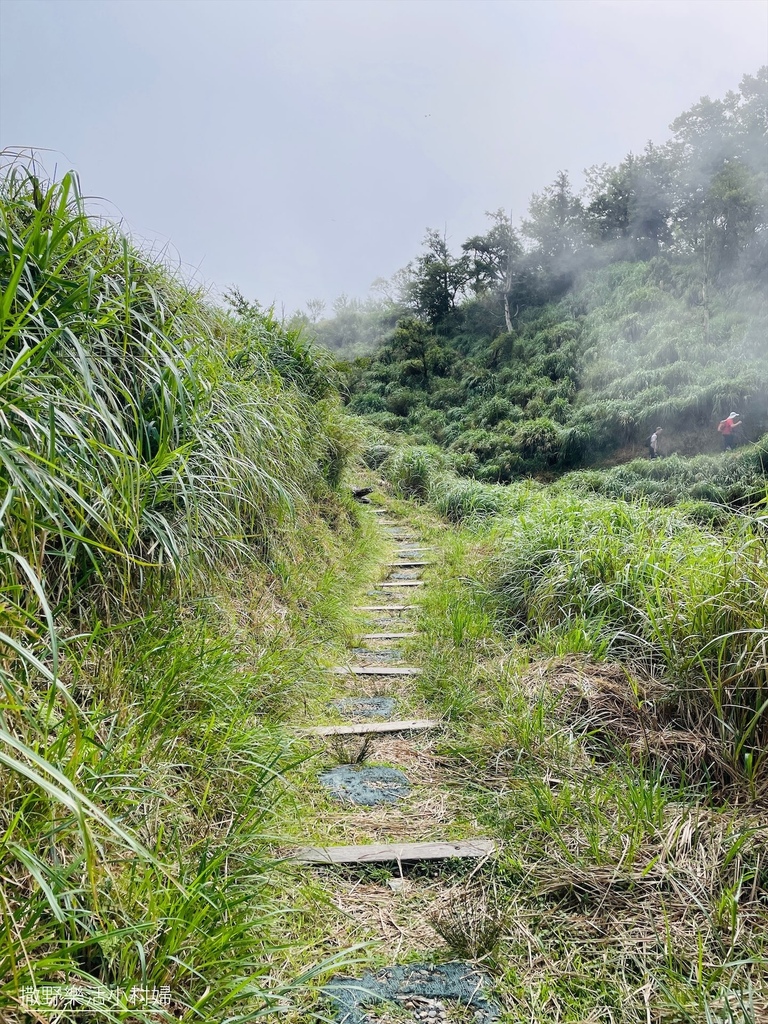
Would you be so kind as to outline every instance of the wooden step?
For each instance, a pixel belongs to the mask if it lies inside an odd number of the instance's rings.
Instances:
[[[426,585],[424,580],[401,580],[399,581],[386,581],[376,584],[377,587],[395,588],[404,587],[413,587]]]
[[[350,674],[357,675],[415,676],[421,673],[421,669],[413,667],[398,667],[379,665],[356,665],[354,666],[338,666],[331,669],[332,673],[342,675]]]
[[[388,640],[412,638],[418,635],[416,632],[390,632],[392,633],[383,632],[381,633],[371,633],[362,635],[361,640]]]
[[[394,612],[398,613],[412,610],[416,610],[417,606],[413,605],[371,605],[369,606],[356,606],[353,610],[358,612],[379,611]]]
[[[339,725],[306,727],[298,731],[304,734],[322,736],[401,732],[425,730],[437,728],[442,724],[439,720],[415,720],[358,723]]]
[[[370,844],[354,846],[316,847],[299,848],[290,859],[303,863],[324,864],[337,864],[434,860],[456,858],[477,858],[486,857],[495,852],[496,846],[495,841],[488,839],[472,839],[472,840],[423,843],[385,844]]]
[[[387,510],[383,508],[378,508],[374,509],[374,514],[378,515],[382,515],[387,513]]]
[[[425,561],[413,561],[402,559],[400,560],[386,563],[388,567],[401,568],[411,568],[430,566],[432,563]]]

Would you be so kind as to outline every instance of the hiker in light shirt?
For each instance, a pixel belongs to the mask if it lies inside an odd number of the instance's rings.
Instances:
[[[648,439],[649,458],[653,459],[658,457],[658,450],[659,436],[663,429],[659,426],[650,436]]]

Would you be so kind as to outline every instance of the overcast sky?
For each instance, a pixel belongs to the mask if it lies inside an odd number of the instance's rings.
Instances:
[[[376,277],[389,276],[416,254],[427,226],[446,230],[454,247],[486,226],[485,211],[505,206],[519,219],[532,195],[566,168],[578,184],[585,166],[618,162],[627,152],[667,138],[669,122],[704,94],[719,98],[768,61],[768,4],[763,0],[284,0],[0,0],[0,147],[29,146],[52,151],[42,157],[49,169],[77,169],[86,194],[104,197],[136,238],[169,244],[175,259],[219,291],[234,283],[249,297],[290,310],[317,296],[329,301],[342,292],[363,297]]]

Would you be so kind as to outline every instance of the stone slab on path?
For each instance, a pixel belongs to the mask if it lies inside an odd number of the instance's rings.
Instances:
[[[369,664],[389,664],[394,665],[401,664],[403,660],[403,653],[400,649],[389,647],[390,648],[362,646],[357,646],[347,649],[347,654],[355,659],[355,663],[360,665]]]
[[[397,702],[395,698],[378,696],[379,697],[342,697],[331,701],[330,705],[343,717],[350,718],[350,717],[366,719],[378,718],[387,720],[392,718]]]
[[[334,797],[343,802],[368,807],[395,803],[407,796],[411,788],[410,782],[405,774],[398,769],[379,766],[361,766],[348,764],[335,767],[319,775],[319,782],[329,790]]]
[[[324,864],[339,864],[436,860],[459,858],[478,858],[490,856],[496,849],[496,841],[489,839],[472,839],[460,841],[443,841],[424,843],[384,844],[367,844],[354,846],[308,847],[298,849],[290,859],[303,863]]]
[[[497,1024],[501,1017],[501,1010],[491,996],[491,977],[471,963],[454,961],[444,964],[411,964],[381,968],[375,972],[365,971],[360,978],[338,977],[332,979],[322,991],[338,1024],[372,1024],[372,1020],[391,1019],[386,1009],[391,1006],[399,1021],[401,1010],[409,1011],[412,1019],[437,1024],[460,1019],[468,1024]]]
[[[418,635],[416,632],[381,632],[377,633],[370,633],[361,635],[361,640],[388,640],[412,638]]]

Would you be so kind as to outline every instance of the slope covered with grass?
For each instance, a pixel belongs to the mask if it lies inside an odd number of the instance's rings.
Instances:
[[[339,601],[355,572],[340,581],[333,570],[360,535],[356,515],[337,487],[354,442],[339,408],[332,375],[323,359],[265,312],[234,295],[230,309],[219,308],[141,254],[117,229],[88,218],[73,175],[45,183],[29,167],[9,163],[0,184],[0,496],[0,1007],[3,1020],[48,1019],[38,1000],[44,986],[76,986],[76,1005],[112,1020],[150,1021],[170,1012],[174,1019],[251,1020],[272,1012],[296,981],[271,963],[281,941],[273,925],[278,909],[266,854],[268,809],[280,792],[280,773],[293,758],[288,742],[274,729],[293,687],[316,671],[318,630],[327,640],[344,627]]]

